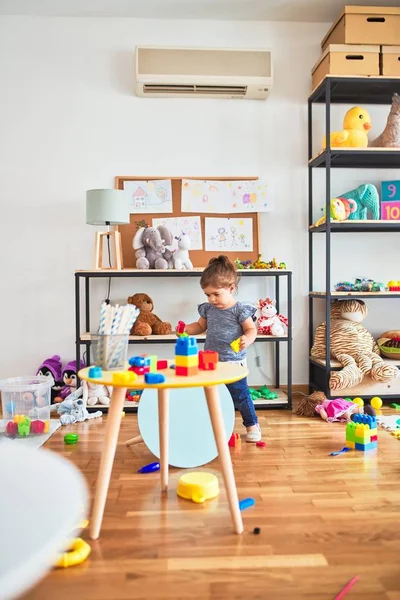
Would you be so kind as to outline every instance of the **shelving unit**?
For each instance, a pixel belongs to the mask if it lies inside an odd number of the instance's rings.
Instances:
[[[391,169],[400,167],[400,149],[367,148],[363,149],[339,149],[330,147],[330,132],[331,104],[365,105],[370,104],[391,105],[393,92],[400,92],[400,78],[386,77],[349,77],[327,76],[312,93],[308,100],[308,166],[309,200],[308,206],[309,220],[309,346],[311,351],[314,334],[314,300],[325,300],[326,344],[327,356],[330,356],[330,304],[333,299],[348,297],[367,299],[400,299],[400,293],[392,292],[331,292],[331,233],[355,233],[372,232],[377,233],[400,232],[400,222],[376,221],[370,220],[362,221],[332,222],[328,218],[326,223],[317,227],[313,226],[313,169],[324,168],[326,176],[325,189],[326,214],[330,215],[331,185],[331,168],[370,168]],[[330,396],[329,379],[331,371],[340,369],[338,361],[330,361],[328,366],[324,360],[318,360],[310,357],[310,366],[309,383],[311,389],[320,389]],[[313,235],[321,233],[325,235],[325,291],[321,292],[314,291]],[[325,129],[327,144],[326,149],[314,156],[312,145],[312,108],[315,103],[325,104]],[[367,399],[377,394],[371,390],[371,395],[365,387],[362,393],[363,397]],[[392,394],[379,394],[382,399],[394,399]]]
[[[288,329],[287,336],[277,337],[262,335],[257,336],[256,343],[272,343],[275,348],[275,389],[279,397],[274,400],[257,400],[253,403],[259,408],[291,408],[292,404],[292,272],[287,270],[259,269],[240,271],[240,275],[246,279],[256,277],[273,278],[275,283],[275,289],[276,307],[279,313],[280,291],[280,282],[282,278],[286,279],[286,286]],[[197,268],[192,270],[148,270],[126,269],[120,271],[111,269],[107,270],[80,270],[75,272],[75,331],[76,359],[78,364],[81,357],[81,351],[82,347],[86,348],[88,365],[90,362],[91,331],[90,316],[90,283],[92,279],[105,278],[176,278],[181,279],[200,278],[203,268]],[[129,344],[139,345],[154,344],[176,344],[176,335],[168,335],[143,337],[137,336],[129,336]],[[280,343],[287,343],[287,392],[283,392],[280,388]],[[137,408],[128,400],[125,404],[125,412],[136,412]],[[82,289],[84,296],[84,319],[81,318],[81,303]],[[97,405],[89,409],[107,411],[107,407]],[[205,335],[201,335],[196,337],[200,344],[204,343]],[[82,330],[82,320],[85,324]]]

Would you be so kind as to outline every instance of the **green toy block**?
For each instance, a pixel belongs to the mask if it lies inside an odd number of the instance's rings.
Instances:
[[[30,432],[30,426],[31,420],[27,417],[26,416],[23,420],[18,423],[18,432],[19,436],[24,437],[28,437]]]
[[[356,424],[352,422],[349,422],[346,427],[346,441],[355,442],[355,434]]]
[[[157,371],[157,363],[158,357],[155,355],[150,355],[146,357],[150,360],[150,372],[153,373]]]

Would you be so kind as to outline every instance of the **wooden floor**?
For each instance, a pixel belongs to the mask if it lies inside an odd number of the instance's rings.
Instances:
[[[377,454],[349,453],[331,458],[328,453],[342,448],[345,442],[344,426],[340,424],[329,425],[319,419],[300,419],[285,411],[259,411],[260,419],[267,443],[264,449],[242,443],[241,455],[232,451],[239,498],[254,497],[256,505],[243,513],[245,533],[238,537],[233,532],[222,482],[220,498],[199,506],[176,497],[176,482],[182,471],[171,469],[170,490],[167,497],[160,496],[158,474],[138,475],[137,468],[155,459],[143,444],[130,449],[124,446],[124,440],[138,433],[136,415],[127,415],[123,420],[101,538],[91,544],[93,553],[83,565],[63,570],[55,570],[32,591],[23,600],[149,600],[153,599],[274,600],[332,600],[355,574],[361,577],[345,600],[400,600],[400,442],[385,431],[379,430],[379,446]],[[93,491],[95,485],[106,418],[71,427],[81,435],[76,447],[64,447],[63,436],[69,428],[64,428],[52,437],[47,446],[69,458],[84,472]],[[218,462],[214,461],[207,469],[218,474]],[[253,533],[254,527],[261,527],[260,536]],[[243,431],[237,418],[236,431]]]

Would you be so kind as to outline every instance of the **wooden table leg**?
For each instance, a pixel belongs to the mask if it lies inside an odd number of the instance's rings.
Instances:
[[[90,525],[90,539],[96,539],[99,537],[104,511],[114,459],[120,427],[121,419],[121,415],[125,399],[126,388],[113,388],[107,419],[106,432],[103,451],[102,452],[99,472],[97,482],[94,503]]]
[[[169,430],[169,391],[166,389],[158,389],[158,405],[159,427],[160,451],[160,464],[161,486],[161,491],[167,491],[168,485],[168,470],[169,466],[168,462]]]
[[[236,533],[240,535],[243,531],[243,525],[241,513],[239,507],[239,503],[237,491],[229,449],[220,404],[218,390],[217,386],[204,387],[209,412],[222,469],[223,477],[229,505],[234,527]]]
[[[137,436],[132,438],[131,438],[125,442],[126,446],[129,446],[138,444],[143,442],[143,437],[140,435]]]

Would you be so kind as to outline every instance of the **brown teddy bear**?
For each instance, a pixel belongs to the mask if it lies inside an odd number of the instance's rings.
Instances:
[[[131,330],[131,335],[146,336],[153,334],[159,335],[172,334],[171,323],[161,321],[153,312],[153,300],[146,294],[142,293],[138,293],[128,298],[127,302],[134,305],[141,311]]]

